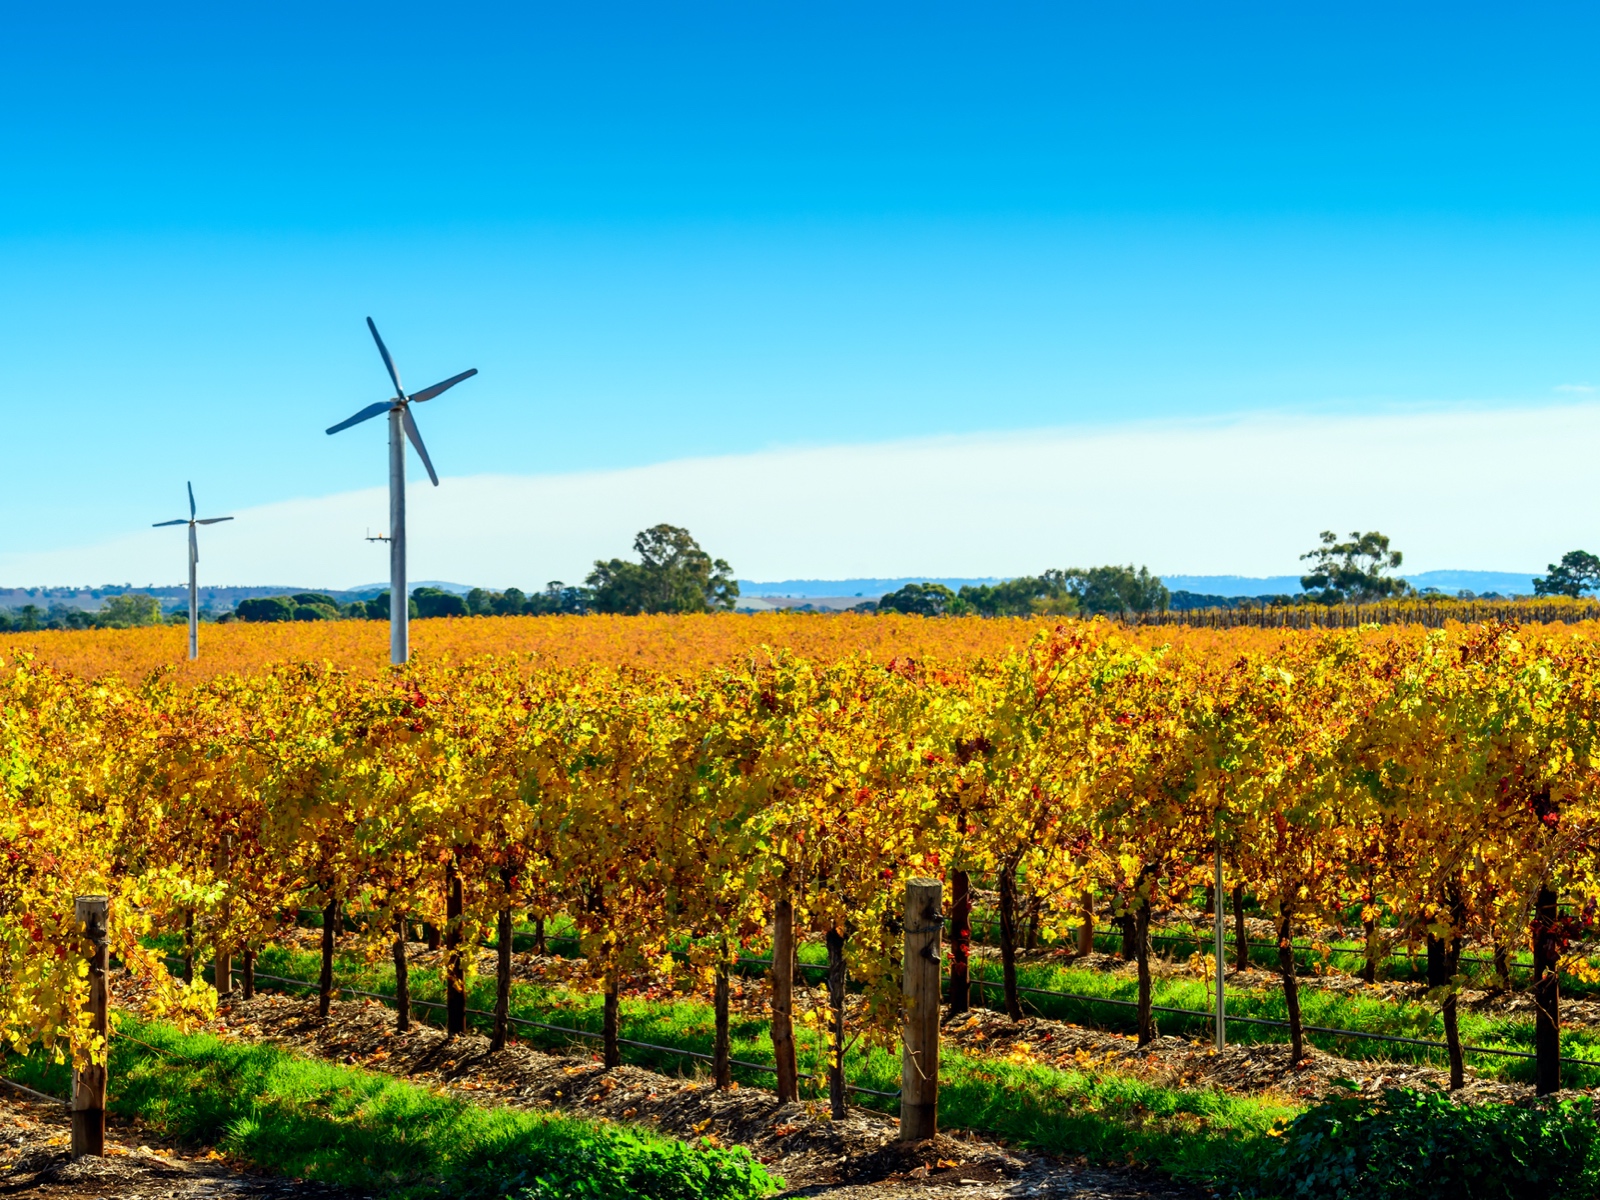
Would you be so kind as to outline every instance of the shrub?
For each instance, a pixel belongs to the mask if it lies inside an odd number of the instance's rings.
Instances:
[[[1589,1101],[1568,1101],[1539,1107],[1457,1104],[1441,1093],[1394,1089],[1377,1098],[1341,1097],[1311,1107],[1287,1125],[1281,1146],[1266,1168],[1265,1188],[1286,1198],[1326,1200],[1573,1200],[1600,1194],[1600,1123]]]

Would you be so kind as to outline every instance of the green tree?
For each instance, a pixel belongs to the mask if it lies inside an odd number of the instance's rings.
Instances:
[[[1039,576],[1023,576],[992,585],[969,585],[961,588],[958,597],[972,613],[988,617],[1019,617],[1048,614],[1068,614],[1078,610],[1078,601],[1069,588],[1066,572],[1048,569]]]
[[[108,597],[99,612],[99,624],[113,628],[124,628],[153,625],[161,623],[160,603],[155,596],[131,593]]]
[[[281,622],[295,620],[296,605],[290,596],[272,596],[270,597],[254,597],[241,600],[236,607],[235,612],[239,620],[247,622]]]
[[[1586,592],[1600,591],[1600,558],[1581,550],[1566,552],[1559,564],[1549,564],[1547,576],[1532,580],[1536,596],[1568,596],[1576,598]]]
[[[297,593],[288,598],[293,606],[292,619],[298,621],[338,620],[343,615],[337,602],[332,596],[322,593]]]
[[[1110,565],[1091,568],[1073,568],[1060,573],[1066,590],[1075,600],[1080,609],[1089,614],[1105,614],[1163,612],[1168,606],[1170,594],[1160,578],[1151,574],[1146,566],[1135,569],[1131,564],[1127,566]]]
[[[560,614],[579,615],[591,611],[595,605],[595,592],[588,588],[565,585],[562,581],[550,581],[544,591],[527,598],[524,611],[536,615],[549,615]]]
[[[376,597],[366,602],[367,615],[368,619],[388,621],[390,614],[390,592],[383,592]],[[420,616],[418,603],[414,597],[409,597],[408,602],[408,614],[412,619]]]
[[[598,612],[623,614],[731,611],[740,593],[728,562],[708,556],[686,529],[660,523],[637,534],[633,546],[640,559],[638,563],[617,559],[598,561],[586,581],[593,590],[593,606]]]
[[[907,584],[901,588],[882,597],[877,604],[877,612],[896,612],[927,616],[957,615],[967,607],[948,586],[933,582]]]
[[[1331,604],[1350,602],[1360,603],[1409,594],[1412,587],[1402,579],[1384,574],[1401,566],[1403,556],[1399,550],[1390,551],[1390,538],[1378,532],[1351,532],[1349,542],[1339,542],[1336,533],[1324,530],[1320,536],[1320,546],[1302,555],[1301,560],[1312,560],[1312,570],[1301,578],[1301,586],[1307,592],[1317,593],[1317,600]]]
[[[466,599],[457,594],[434,587],[418,587],[411,592],[411,599],[420,618],[449,617],[469,616],[469,609]]]

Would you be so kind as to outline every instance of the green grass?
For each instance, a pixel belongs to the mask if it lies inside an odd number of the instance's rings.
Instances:
[[[941,1126],[977,1130],[1046,1152],[1089,1155],[1099,1161],[1146,1164],[1184,1179],[1206,1182],[1234,1178],[1267,1151],[1266,1135],[1275,1120],[1292,1117],[1298,1108],[1258,1097],[1235,1097],[1214,1089],[1172,1089],[1106,1070],[1063,1070],[1044,1064],[1005,1061],[946,1046],[941,1053]],[[648,1001],[624,997],[621,1016],[625,1038],[709,1054],[715,1033],[711,1006],[691,998]],[[598,1032],[602,1019],[599,997],[562,988],[518,983],[513,988],[512,1015]],[[856,1085],[891,1093],[899,1089],[899,1056],[881,1048],[857,1049],[847,1055],[847,1076]],[[765,1064],[773,1061],[766,1018],[734,1014],[729,1026],[732,1057]],[[313,979],[319,959],[310,953],[268,947],[258,958],[258,972]],[[392,995],[393,971],[345,958],[338,963],[337,979],[347,985]],[[704,1065],[664,1052],[623,1046],[624,1059],[668,1073],[700,1072]],[[414,998],[437,1001],[443,994],[438,972],[413,967],[409,977]],[[481,977],[469,981],[468,1007],[492,1008],[494,980]],[[517,1030],[522,1040],[549,1047],[565,1047],[567,1036],[523,1027]],[[802,1071],[818,1068],[817,1042],[800,1032]],[[857,1103],[893,1114],[899,1110],[897,1099],[857,1094]],[[772,1075],[737,1067],[733,1073],[742,1083],[771,1087]],[[807,1092],[821,1095],[820,1073],[809,1078]],[[438,1013],[419,1010],[417,1016],[438,1021]],[[471,1017],[481,1028],[486,1018]]]
[[[1265,1151],[1267,1132],[1275,1120],[1292,1116],[1298,1108],[1259,1098],[1233,1097],[1213,1089],[1167,1089],[1117,1072],[1066,1070],[967,1054],[947,1045],[941,1075],[941,1120],[947,1127],[975,1129],[1046,1151],[1088,1154],[1099,1161],[1144,1163],[1197,1183],[1242,1177]],[[1436,1006],[1306,988],[1301,998],[1306,1023],[1423,1038],[1443,1038]],[[709,1053],[714,1033],[711,1006],[688,997],[656,1000],[623,999],[623,1036],[666,1047]],[[512,1015],[598,1033],[602,1014],[597,995],[519,982],[513,988]],[[1136,998],[1136,981],[1068,965],[1034,961],[1018,968],[1023,985],[1123,1000]],[[1130,1008],[1025,993],[1025,1006],[1041,1014],[1094,1027],[1125,1031],[1134,1027]],[[1467,1043],[1531,1050],[1531,1024],[1462,1013],[1462,1034]],[[1350,1057],[1381,1057],[1442,1063],[1443,1051],[1312,1034],[1309,1041]],[[846,1071],[854,1084],[892,1093],[899,1085],[898,1057],[880,1049],[850,1054]],[[766,1017],[735,1014],[730,1031],[733,1057],[759,1063],[772,1062]],[[393,969],[339,954],[338,982],[392,996]],[[1229,1015],[1284,1019],[1282,992],[1272,988],[1229,991]],[[319,964],[316,953],[269,948],[258,959],[259,972],[314,980]],[[1156,1004],[1204,1011],[1210,998],[1201,980],[1179,978],[1156,981]],[[624,1047],[626,1059],[669,1073],[703,1073],[704,1065],[663,1051]],[[1484,1075],[1515,1080],[1531,1079],[1531,1062],[1478,1055],[1471,1064]],[[819,1046],[801,1031],[801,1062],[810,1095],[823,1094]],[[1600,1038],[1581,1029],[1563,1035],[1564,1054],[1600,1059]],[[419,1000],[443,1000],[438,971],[412,967],[412,995]],[[1204,1037],[1206,1020],[1160,1013],[1162,1031]],[[482,976],[469,981],[469,1007],[492,1009],[494,980]],[[1284,1041],[1283,1030],[1233,1024],[1229,1040]],[[571,1044],[567,1034],[519,1028],[522,1039],[550,1048]],[[1567,1066],[1563,1074],[1568,1085],[1589,1086],[1600,1080],[1600,1070]],[[738,1067],[734,1074],[744,1083],[770,1087],[772,1075]],[[857,1102],[893,1113],[897,1101],[858,1094]],[[997,984],[998,963],[974,964],[978,971]],[[822,948],[804,945],[801,961],[817,961]],[[998,1007],[999,988],[989,986],[985,998]],[[439,1020],[438,1013],[420,1009],[418,1016]]]
[[[1364,944],[1358,939],[1328,939],[1313,946],[1310,938],[1294,939],[1294,959],[1301,973],[1328,966],[1351,973],[1359,971],[1366,958]],[[1154,952],[1183,958],[1196,949],[1209,956],[1213,951],[1213,927],[1178,921],[1151,930]],[[1426,979],[1426,954],[1400,950],[1379,959],[1378,977],[1385,980],[1420,983]],[[987,912],[974,912],[972,919],[973,945],[998,946],[998,918]],[[1462,965],[1462,972],[1478,986],[1487,986],[1495,981],[1492,964],[1478,960],[1488,957],[1476,950]],[[1275,971],[1279,969],[1277,946],[1250,941],[1246,956],[1254,967]],[[1528,949],[1517,949],[1507,954],[1512,982],[1525,985],[1531,980],[1532,956]],[[1600,985],[1563,973],[1561,985],[1563,994],[1574,998],[1600,998]],[[1092,939],[1097,953],[1119,954],[1123,942],[1119,930],[1101,925]],[[1237,954],[1232,914],[1228,914],[1225,931],[1225,957],[1231,968]],[[1040,939],[1040,946],[1075,946],[1075,932],[1062,940]],[[1590,965],[1600,967],[1600,958],[1590,958]],[[1330,953],[1326,958],[1319,947],[1326,946]],[[1250,910],[1249,916],[1261,916],[1261,912]]]
[[[1393,1001],[1377,995],[1301,987],[1300,999],[1304,1024],[1413,1038],[1443,1040],[1443,1023],[1437,1005],[1425,1002]],[[1084,968],[1036,962],[1019,966],[1019,984],[1051,990],[1129,1001],[1137,1000],[1137,980]],[[1065,1021],[1122,1031],[1134,1029],[1134,1009],[1026,993],[1022,997],[1025,1010]],[[1467,1045],[1533,1051],[1532,1021],[1462,1010],[1459,1015],[1460,1034]],[[1308,1042],[1349,1059],[1379,1058],[1443,1064],[1444,1050],[1310,1033]],[[1270,987],[1227,990],[1228,1016],[1287,1020],[1282,990]],[[1211,995],[1200,979],[1168,978],[1153,983],[1153,1002],[1158,1005],[1204,1011],[1210,1007]],[[1533,1082],[1532,1060],[1468,1054],[1471,1065],[1481,1076],[1519,1082]],[[1588,1029],[1566,1029],[1562,1035],[1563,1055],[1600,1061],[1600,1034]],[[1285,1029],[1236,1023],[1227,1028],[1230,1042],[1286,1042]],[[1210,1028],[1208,1018],[1158,1013],[1161,1031],[1206,1037]],[[1600,1083],[1600,1069],[1566,1064],[1562,1074],[1569,1086],[1590,1087]],[[985,963],[978,969],[993,985],[983,989],[989,1003],[999,1006],[998,964]]]
[[[227,1040],[205,1033],[185,1035],[164,1024],[121,1022],[110,1062],[111,1112],[141,1119],[158,1132],[192,1145],[212,1147],[272,1171],[404,1200],[436,1196],[552,1200],[556,1197],[604,1197],[608,1200],[740,1200],[771,1192],[777,1183],[743,1151],[686,1145],[641,1130],[501,1107],[481,1107],[387,1075],[311,1059],[274,1047]],[[10,1060],[8,1070],[17,1081],[60,1094],[68,1087],[65,1068],[36,1057]]]
[[[1136,1027],[1134,1010],[1126,1005],[1138,999],[1135,979],[1043,960],[1018,964],[1019,985],[1125,1002],[1119,1005],[1023,992],[1021,998],[1025,1012],[1095,1028],[1131,1033]],[[1438,1041],[1445,1035],[1437,1004],[1303,986],[1300,993],[1303,1022],[1307,1025]],[[1306,1040],[1322,1049],[1351,1059],[1382,1059],[1446,1065],[1444,1050],[1310,1032]],[[1464,1011],[1458,1016],[1461,1035],[1467,1045],[1533,1052],[1532,1021]],[[1229,988],[1228,1016],[1284,1021],[1288,1017],[1282,992],[1275,984],[1251,989]],[[1212,997],[1202,980],[1177,977],[1156,980],[1152,993],[1155,1005],[1209,1012]],[[1531,1084],[1534,1070],[1531,1060],[1469,1053],[1470,1066],[1483,1077]],[[973,960],[973,1001],[997,1008],[1003,1007],[998,960]],[[1561,1036],[1564,1056],[1600,1061],[1600,1032],[1569,1028]],[[1158,1013],[1161,1031],[1196,1037],[1210,1037],[1210,1017]],[[1227,1029],[1230,1042],[1286,1043],[1287,1029],[1235,1023]],[[373,974],[354,958],[340,958],[341,979],[352,971],[362,973],[374,989],[392,993],[392,971]],[[1565,1063],[1562,1076],[1569,1086],[1590,1087],[1600,1084],[1600,1069]],[[805,942],[797,955],[803,965],[820,965],[826,955],[823,946]],[[318,970],[315,955],[304,955],[289,974],[312,979]],[[418,982],[435,990],[413,993],[424,999],[441,999],[437,983]],[[485,992],[473,1005],[492,1008],[492,997]],[[756,975],[763,967],[749,964],[743,970]],[[821,972],[802,972],[814,984]]]
[[[1036,961],[1018,964],[1019,985],[1125,1003],[1120,1005],[1024,992],[1021,999],[1025,1012],[1117,1033],[1134,1031],[1137,983],[1131,978],[1067,964]],[[1300,994],[1304,1024],[1440,1042],[1444,1037],[1443,1020],[1435,1003],[1395,1001],[1377,995],[1304,986]],[[1462,1040],[1469,1046],[1533,1052],[1532,1021],[1463,1010],[1458,1017]],[[1308,1032],[1306,1041],[1322,1049],[1351,1059],[1380,1059],[1446,1065],[1445,1050]],[[1228,1016],[1283,1021],[1288,1017],[1280,988],[1270,985],[1253,989],[1229,988]],[[1196,978],[1158,978],[1152,991],[1157,1006],[1208,1012],[1212,1002],[1206,985]],[[1534,1077],[1533,1060],[1468,1053],[1469,1065],[1482,1077],[1531,1084]],[[998,961],[973,959],[973,1001],[998,1009],[1003,1006]],[[355,984],[354,974],[368,981],[357,985],[392,994],[393,972],[384,967],[375,972],[351,957],[340,955],[340,980]],[[1581,1028],[1562,1031],[1562,1054],[1567,1057],[1600,1061],[1600,1032]],[[1157,1013],[1161,1031],[1193,1037],[1210,1037],[1210,1017]],[[1288,1030],[1235,1022],[1227,1029],[1230,1042],[1286,1043]],[[1600,1086],[1600,1068],[1568,1064],[1563,1065],[1563,1079],[1570,1087]],[[315,955],[306,954],[281,973],[314,979],[318,969]],[[412,993],[420,999],[443,999],[439,982],[417,975]],[[803,965],[819,965],[825,953],[820,944],[801,944],[798,957]],[[492,1007],[492,997],[480,982],[474,1006]],[[575,952],[575,944],[569,941],[550,947]],[[801,972],[812,984],[819,980],[820,972]],[[760,974],[760,964],[742,967],[746,974]],[[530,1010],[516,1014],[549,1020]],[[264,957],[260,970],[272,971]],[[520,934],[513,945],[522,949]]]

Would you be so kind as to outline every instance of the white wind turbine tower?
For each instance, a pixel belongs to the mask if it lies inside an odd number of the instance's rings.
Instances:
[[[391,563],[390,617],[391,627],[391,664],[405,664],[409,655],[405,517],[405,459],[402,429],[415,448],[434,486],[439,482],[410,411],[410,404],[428,401],[478,372],[473,368],[410,395],[403,390],[395,365],[372,319],[368,316],[367,323],[397,393],[389,400],[373,404],[325,431],[330,435],[386,412],[389,417],[390,555]]]
[[[197,572],[198,551],[196,527],[200,525],[208,525],[235,519],[231,516],[217,518],[197,519],[195,502],[191,483],[187,483],[191,518],[154,523],[153,528],[177,525],[187,525],[189,550],[188,613],[189,642],[188,657],[191,661],[198,658],[198,617]]]

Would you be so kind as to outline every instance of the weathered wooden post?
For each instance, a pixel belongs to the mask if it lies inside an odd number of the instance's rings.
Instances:
[[[86,896],[75,899],[75,915],[89,947],[88,964],[90,1032],[102,1038],[102,1049],[108,1052],[108,896]],[[105,1115],[107,1080],[107,1065],[88,1064],[73,1070],[71,1100],[71,1152],[75,1159],[86,1155],[103,1156],[105,1151]]]
[[[214,983],[219,996],[226,997],[232,993],[232,952],[219,942],[216,948],[213,971]]]
[[[780,896],[774,904],[771,1018],[771,1035],[776,1069],[779,1104],[798,1100],[798,1070],[792,1020],[792,998],[795,956],[792,901],[786,896]]]
[[[456,853],[452,854],[446,865],[447,894],[446,899],[447,923],[444,935],[445,948],[446,1004],[446,1031],[448,1036],[464,1035],[466,1027],[466,999],[464,982],[463,935],[464,906],[462,881],[459,871]]]
[[[941,883],[937,880],[918,878],[907,882],[905,915],[903,992],[907,1008],[903,1036],[900,1141],[917,1143],[937,1134],[940,991],[940,948],[943,923]]]
[[[496,995],[491,1042],[491,1050],[497,1052],[505,1048],[508,1034],[510,994],[512,979],[512,955],[513,925],[511,903],[514,875],[512,867],[501,867],[500,877],[504,898],[497,914],[497,950]]]
[[[227,996],[233,992],[232,969],[232,948],[219,938],[214,948],[213,982],[219,996]],[[231,835],[224,835],[217,853],[216,871],[218,879],[229,880],[231,872]],[[231,905],[225,900],[223,910],[223,924],[225,929]]]

